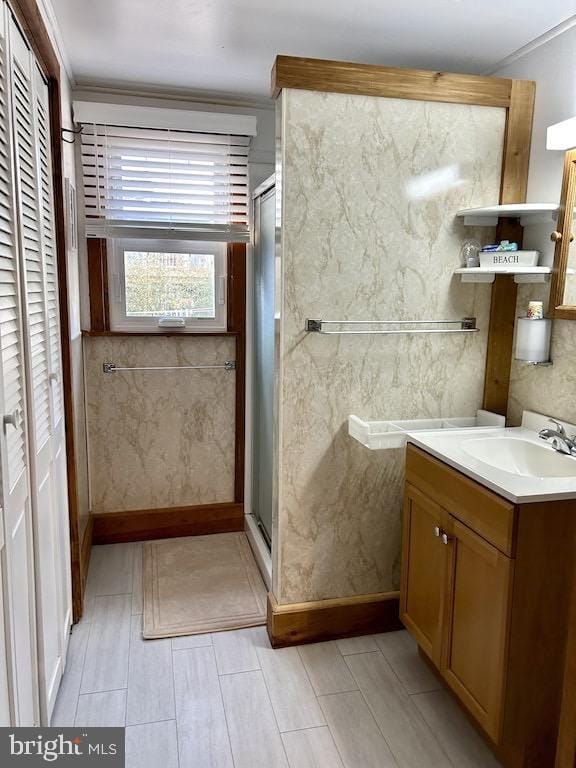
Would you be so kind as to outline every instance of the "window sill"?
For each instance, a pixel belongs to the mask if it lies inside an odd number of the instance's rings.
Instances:
[[[204,337],[211,336],[230,337],[238,336],[240,332],[234,331],[193,331],[179,330],[151,332],[141,331],[100,331],[82,330],[82,337],[147,337],[151,338],[156,337],[192,337],[197,336]]]

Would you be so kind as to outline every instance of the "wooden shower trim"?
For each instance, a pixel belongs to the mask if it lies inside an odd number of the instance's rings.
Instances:
[[[267,628],[272,647],[278,648],[369,634],[375,634],[403,629],[399,616],[399,592],[380,593],[279,605],[271,591],[268,595],[267,610]]]
[[[500,196],[499,203],[523,203],[526,197],[535,90],[534,81],[396,68],[305,58],[277,56],[272,72],[272,96],[277,97],[283,88],[417,100],[506,108],[506,119]],[[497,277],[493,284],[491,312],[488,335],[483,407],[503,414],[507,411],[517,287],[511,277]],[[498,230],[502,231],[510,224],[503,224]]]
[[[437,101],[509,108],[514,80],[483,76],[387,67],[347,62],[285,56],[277,56],[272,72],[272,95],[276,98],[283,88],[288,88],[428,101]]]
[[[511,276],[497,276],[492,287],[491,308],[485,371],[483,408],[507,416],[511,366],[513,353],[513,338],[516,308],[517,285]],[[535,83],[531,81],[513,80],[510,101],[507,111],[500,199],[501,204],[526,202],[535,91]],[[515,239],[522,244],[522,228],[518,221],[500,220],[497,230],[497,237]]]
[[[227,307],[227,330],[236,334],[236,381],[235,404],[235,468],[234,499],[235,503],[243,503],[244,499],[245,463],[245,391],[246,369],[246,245],[242,243],[229,243],[227,251],[227,294],[228,298]]]

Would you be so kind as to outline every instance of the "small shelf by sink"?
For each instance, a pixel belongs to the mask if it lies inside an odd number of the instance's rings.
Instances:
[[[492,283],[497,275],[514,275],[514,281],[517,283],[534,283],[545,282],[549,280],[552,268],[544,266],[535,266],[527,267],[516,266],[512,267],[501,267],[497,268],[489,267],[463,267],[455,270],[455,274],[460,275],[462,282],[479,282]]]
[[[457,212],[456,217],[464,219],[464,224],[470,226],[497,226],[499,218],[519,218],[522,225],[554,222],[558,216],[559,205],[552,203],[519,203],[515,204],[506,204],[464,209]]]
[[[548,282],[552,271],[552,267],[542,266],[513,266],[509,267],[462,267],[455,270],[454,274],[460,275],[462,282],[472,282],[493,283],[497,275],[513,275],[515,283],[539,283]],[[576,270],[568,269],[566,274],[574,274]]]
[[[348,421],[349,435],[370,450],[379,450],[401,448],[405,446],[408,433],[477,428],[492,428],[505,426],[505,417],[485,410],[478,410],[476,416],[468,417],[450,417],[431,419],[380,421],[364,420],[354,415],[350,415]]]

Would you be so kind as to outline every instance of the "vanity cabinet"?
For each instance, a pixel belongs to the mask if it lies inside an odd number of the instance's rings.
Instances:
[[[427,655],[439,667],[441,663],[441,635],[443,606],[446,578],[447,552],[441,541],[441,533],[448,523],[448,515],[442,508],[414,487],[407,486],[404,504],[403,569],[403,583],[401,602],[401,619]]]
[[[568,621],[568,592],[574,567],[573,548],[576,538],[576,502],[570,501],[515,505],[411,444],[407,445],[406,488],[404,508],[401,619],[426,656],[490,742],[504,766],[553,767],[559,717],[563,667]]]
[[[446,629],[441,668],[447,683],[492,738],[498,741],[503,703],[506,655],[507,624],[513,569],[513,561],[451,515],[448,529],[449,533],[447,546],[448,571],[446,608],[443,623]]]

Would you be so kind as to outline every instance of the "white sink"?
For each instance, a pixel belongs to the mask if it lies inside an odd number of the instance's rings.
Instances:
[[[565,455],[544,444],[538,444],[528,440],[504,436],[463,440],[460,447],[468,455],[494,468],[519,476],[543,478],[553,478],[576,477],[576,458]]]
[[[415,445],[469,477],[517,504],[567,499],[576,500],[576,458],[559,453],[547,442],[539,438],[539,432],[544,428],[551,428],[546,415],[525,411],[522,418],[522,427],[514,427],[486,429],[481,432],[473,429],[440,430],[436,432],[408,432],[408,440]],[[568,435],[576,434],[576,425],[559,421]]]

